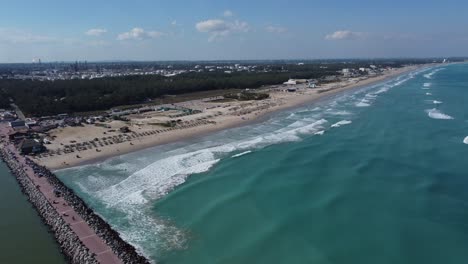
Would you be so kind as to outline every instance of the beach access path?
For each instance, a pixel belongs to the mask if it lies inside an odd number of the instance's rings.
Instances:
[[[65,200],[61,197],[56,197],[54,193],[54,188],[47,180],[45,177],[38,177],[30,166],[26,162],[25,157],[21,155],[13,144],[9,143],[4,146],[14,153],[17,157],[24,170],[29,178],[34,184],[38,190],[42,193],[50,204],[70,227],[72,230],[82,242],[90,251],[96,255],[96,260],[103,264],[121,264],[122,262],[112,250],[93,230]],[[8,133],[11,132],[11,128],[5,123],[0,124],[0,135],[3,136],[8,137]]]

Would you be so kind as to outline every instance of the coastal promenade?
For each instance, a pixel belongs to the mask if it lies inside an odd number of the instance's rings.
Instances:
[[[9,161],[5,160],[12,170],[12,159],[13,165],[16,171],[12,172],[17,174],[26,175],[29,180],[42,195],[48,203],[60,217],[63,221],[71,230],[86,248],[90,252],[88,258],[85,263],[94,263],[96,262],[104,264],[117,264],[124,263],[113,251],[111,247],[100,237],[96,233],[93,229],[67,201],[62,196],[57,196],[54,192],[55,188],[51,184],[46,177],[41,177],[35,173],[34,169],[25,157],[19,154],[17,149],[7,139],[10,128],[5,124],[0,124],[0,135],[7,137],[2,142],[2,149],[3,153],[8,153]],[[64,252],[73,263],[74,257],[69,255],[76,254],[76,252]],[[64,245],[61,245],[62,250],[65,251]],[[4,154],[2,158],[6,159]],[[55,234],[56,237],[61,234]],[[46,217],[41,215],[43,219]],[[31,200],[31,195],[28,196]],[[40,212],[39,208],[36,209]]]

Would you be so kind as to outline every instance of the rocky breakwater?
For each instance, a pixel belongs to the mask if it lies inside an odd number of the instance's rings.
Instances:
[[[118,232],[112,229],[113,228],[91,209],[86,205],[84,201],[69,188],[62,183],[52,172],[45,167],[37,164],[30,159],[26,159],[26,163],[32,168],[38,177],[45,177],[54,188],[55,192],[59,193],[63,198],[93,230],[113,251],[123,263],[128,264],[150,263],[147,259],[138,253],[136,249],[121,238]]]
[[[45,224],[49,227],[60,247],[62,252],[70,263],[84,263],[95,264],[99,263],[96,259],[94,254],[90,252],[88,248],[84,245],[70,227],[63,219],[47,200],[43,194],[34,184],[26,174],[23,167],[14,153],[2,146],[0,150],[0,155],[16,178],[24,194],[36,209]]]

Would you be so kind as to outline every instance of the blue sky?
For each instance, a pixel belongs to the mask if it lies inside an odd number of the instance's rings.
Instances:
[[[209,60],[232,59],[300,59],[331,58],[388,57],[468,56],[468,2],[458,1],[413,1],[409,0],[379,1],[361,1],[249,0],[228,1],[222,0],[186,0],[160,1],[156,0],[112,1],[87,0],[73,1],[54,0],[32,1],[19,0],[13,1],[0,0],[0,62],[29,62],[38,57],[43,61],[108,60]]]

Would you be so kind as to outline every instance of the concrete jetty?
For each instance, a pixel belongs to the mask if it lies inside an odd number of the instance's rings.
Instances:
[[[119,264],[150,263],[147,259],[139,254],[135,248],[120,238],[119,234],[108,225],[103,219],[93,212],[72,190],[67,187],[51,172],[46,168],[38,165],[28,158],[19,154],[18,150],[8,139],[9,128],[4,124],[0,124],[0,135],[4,136],[0,141],[0,156],[10,169],[16,178],[23,192],[35,208],[45,224],[50,228],[67,260],[71,263],[84,263]]]

